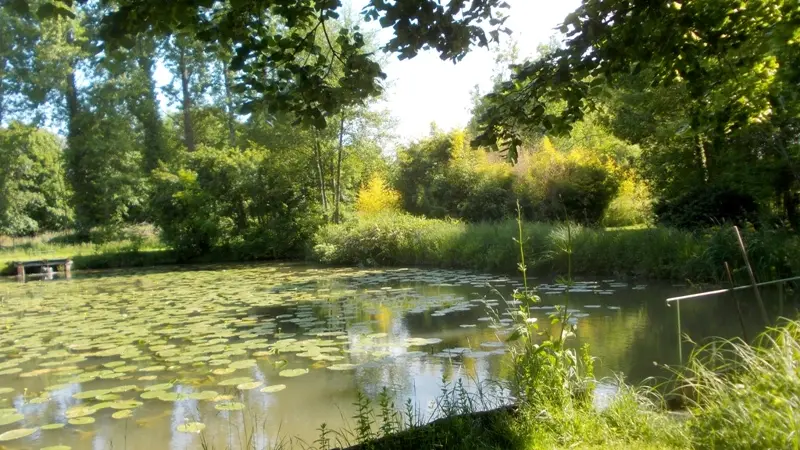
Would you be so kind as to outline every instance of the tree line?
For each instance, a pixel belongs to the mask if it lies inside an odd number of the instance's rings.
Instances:
[[[474,95],[473,119],[465,131],[440,132],[399,149],[393,161],[380,151],[392,129],[390,115],[373,107],[383,88],[382,55],[410,58],[426,48],[456,62],[471,49],[501,39],[505,6],[501,1],[452,2],[446,7],[434,1],[370,1],[358,18],[343,16],[340,1],[155,1],[17,0],[0,7],[0,234],[21,235],[73,227],[83,237],[96,228],[113,230],[126,223],[153,222],[167,244],[189,256],[230,248],[247,257],[284,257],[295,253],[322,222],[343,220],[350,212],[398,209],[433,217],[455,217],[469,221],[499,220],[515,213],[517,199],[529,220],[549,221],[570,220],[609,226],[662,223],[691,229],[729,221],[796,228],[800,219],[800,186],[797,169],[798,8],[789,2],[759,0],[743,6],[711,1],[671,2],[655,5],[645,1],[584,2],[561,26],[562,38],[542,47],[537,58],[518,62],[512,51],[498,57],[501,65],[491,93]],[[357,25],[367,19],[395,31],[388,42],[380,46]],[[155,75],[166,70],[170,82],[160,87]]]

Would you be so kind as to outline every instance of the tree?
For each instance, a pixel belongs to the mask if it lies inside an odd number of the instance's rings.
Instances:
[[[118,0],[115,11],[107,13],[103,21],[105,41],[111,46],[133,46],[139,34],[145,32],[165,36],[188,31],[206,44],[225,43],[236,50],[229,69],[241,74],[238,85],[252,94],[242,107],[245,114],[262,101],[274,110],[290,111],[302,122],[322,128],[346,106],[356,104],[381,91],[380,81],[385,77],[379,66],[364,49],[366,44],[363,35],[355,29],[341,29],[336,35],[328,32],[329,21],[338,17],[339,0],[318,1],[314,0],[265,2],[257,0],[205,3],[188,0],[165,2],[157,0]],[[421,49],[433,48],[445,59],[460,60],[472,45],[487,45],[490,39],[497,39],[504,20],[495,13],[507,5],[501,0],[481,0],[470,2],[451,2],[445,6],[434,0],[402,0],[391,2],[372,0],[363,12],[365,19],[379,21],[382,26],[395,28],[395,35],[384,48],[404,58],[414,57]],[[334,58],[342,63],[345,71],[334,86],[326,76],[331,62],[313,37],[324,33],[329,48],[338,45]],[[44,15],[71,15],[73,5],[88,0],[65,0],[45,3],[37,12]],[[32,0],[11,2],[20,10],[31,10]],[[310,56],[301,61],[295,58],[302,53]],[[482,25],[487,22],[491,27],[488,31]],[[263,77],[269,70],[271,77]]]
[[[69,225],[72,218],[72,212],[68,204],[68,193],[64,178],[61,144],[56,136],[50,133],[14,122],[6,129],[0,129],[0,190],[3,194],[0,198],[0,233],[8,235],[28,235],[45,230],[59,230]]]
[[[793,42],[800,22],[800,12],[793,1],[767,0],[734,3],[709,0],[655,3],[645,0],[616,0],[599,2],[588,1],[567,17],[561,29],[567,36],[566,45],[545,58],[517,66],[513,78],[487,97],[488,107],[481,117],[481,134],[475,142],[507,150],[512,160],[526,135],[532,129],[559,134],[565,133],[588,112],[599,108],[610,88],[624,87],[632,75],[643,77],[648,89],[675,89],[685,97],[686,124],[680,132],[690,144],[691,160],[685,164],[696,169],[687,173],[703,185],[725,185],[730,161],[745,161],[742,155],[760,153],[777,172],[788,174],[779,185],[786,204],[795,210],[798,185],[796,166],[797,94],[795,87],[800,78],[798,65],[800,54]],[[564,105],[555,111],[548,107],[557,101]],[[745,144],[761,140],[757,150]],[[797,215],[787,210],[786,216]]]

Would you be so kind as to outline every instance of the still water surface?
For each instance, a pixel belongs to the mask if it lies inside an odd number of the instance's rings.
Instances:
[[[116,271],[64,280],[0,283],[0,449],[37,449],[60,445],[76,449],[194,449],[207,442],[209,448],[244,448],[243,440],[252,435],[256,448],[264,448],[291,436],[312,444],[320,423],[336,430],[352,420],[359,391],[374,399],[385,386],[399,406],[410,398],[423,417],[432,413],[431,405],[445,382],[463,381],[473,391],[477,379],[491,392],[490,380],[503,380],[508,370],[508,354],[502,343],[512,323],[508,312],[520,306],[504,302],[520,280],[471,272],[421,269],[364,270],[320,268],[291,264],[182,268],[169,271]],[[629,382],[666,374],[656,364],[677,364],[677,335],[674,309],[665,306],[664,298],[689,292],[689,287],[666,284],[640,284],[601,280],[579,284],[570,297],[570,311],[577,326],[576,346],[587,342],[598,360],[597,375],[624,374]],[[697,340],[710,336],[733,336],[742,333],[738,319],[728,297],[682,304],[683,331]],[[531,314],[547,324],[547,315],[566,299],[562,286],[535,279],[543,302],[532,307]],[[746,300],[745,315],[751,336],[758,329],[757,311]],[[191,432],[194,422],[206,426],[202,433]],[[785,308],[791,308],[794,300],[787,298]]]

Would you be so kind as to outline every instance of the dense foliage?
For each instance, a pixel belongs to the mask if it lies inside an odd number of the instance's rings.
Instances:
[[[593,112],[602,115],[615,135],[642,146],[643,173],[649,179],[663,220],[683,226],[764,216],[785,220],[797,228],[800,179],[796,170],[798,117],[797,86],[800,65],[797,36],[800,14],[796,2],[765,0],[746,2],[691,1],[661,2],[615,0],[604,2],[587,1],[566,18],[561,30],[566,36],[565,45],[536,60],[517,65],[512,76],[484,99],[479,120],[481,134],[476,141],[507,150],[514,159],[530,133],[569,133],[577,123]],[[712,195],[685,218],[683,209],[694,206],[680,196]],[[724,204],[731,198],[745,199],[745,208],[732,210]]]
[[[185,256],[198,256],[218,248],[234,251],[243,258],[284,258],[297,255],[321,219],[321,211],[313,200],[314,180],[301,158],[284,155],[280,156],[252,143],[247,149],[201,147],[195,152],[188,154],[170,170],[158,169],[154,175],[155,180],[153,206],[155,223],[160,227],[164,241]]]
[[[71,223],[72,213],[67,203],[69,193],[65,184],[61,144],[57,137],[45,131],[25,126],[19,123],[14,123],[7,129],[0,129],[0,209],[0,234],[15,235],[28,235],[43,231],[60,229]]]
[[[528,220],[547,221],[572,220],[587,224],[599,224],[619,190],[621,180],[625,175],[612,159],[579,147],[560,151],[546,137],[524,149],[517,164],[513,165],[496,156],[479,149],[469,149],[467,135],[461,131],[448,134],[440,133],[411,145],[399,152],[395,184],[407,211],[432,217],[452,217],[474,222],[502,220],[515,214],[517,199],[523,205],[524,215]],[[632,217],[633,223],[639,223],[640,217]]]

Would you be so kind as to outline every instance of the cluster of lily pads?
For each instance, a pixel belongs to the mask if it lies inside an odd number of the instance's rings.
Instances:
[[[441,338],[394,336],[386,331],[375,332],[375,318],[384,307],[408,315],[427,313],[433,318],[470,311],[516,305],[483,300],[486,290],[470,297],[437,290],[451,286],[478,288],[501,285],[510,290],[521,284],[508,278],[457,271],[407,269],[379,270],[343,269],[296,269],[291,266],[257,266],[223,269],[168,272],[121,273],[56,282],[3,283],[0,290],[0,443],[71,427],[90,426],[101,412],[120,422],[132,418],[146,402],[175,402],[190,400],[211,403],[217,411],[239,411],[247,407],[240,392],[257,391],[270,396],[291,387],[290,378],[306,375],[310,370],[351,371],[363,365],[389,357],[393,349],[426,348],[434,357],[481,357],[504,352],[502,341],[485,342],[477,348],[438,348]],[[483,323],[502,331],[514,322],[507,314],[496,320],[486,317],[460,326],[469,329]],[[64,407],[46,423],[38,423],[35,406],[56,402]],[[176,432],[201,433],[206,426],[198,421],[188,421],[176,427]],[[264,384],[268,376],[288,379],[282,383]],[[589,284],[584,289],[599,290],[599,285]],[[552,287],[543,284],[539,289],[544,293]],[[256,378],[255,371],[267,372]]]

